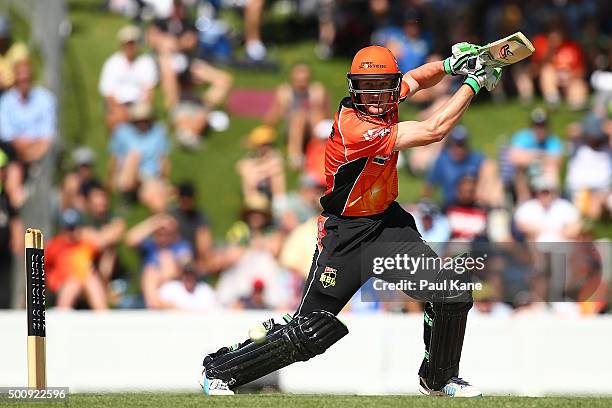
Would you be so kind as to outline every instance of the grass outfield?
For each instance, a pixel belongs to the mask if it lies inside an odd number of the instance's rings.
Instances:
[[[544,397],[540,398],[522,397],[488,397],[471,399],[430,398],[419,396],[349,396],[327,395],[285,395],[281,394],[267,395],[239,395],[231,397],[205,397],[199,394],[132,393],[134,394],[74,394],[70,396],[67,404],[48,403],[50,404],[36,403],[37,407],[55,407],[64,405],[70,407],[155,407],[159,408],[168,407],[229,407],[262,408],[288,406],[295,408],[307,407],[330,408],[358,407],[363,408],[371,407],[375,408],[390,407],[483,407],[589,407],[612,407],[612,397]],[[6,407],[26,406],[26,404],[15,403],[11,402]]]

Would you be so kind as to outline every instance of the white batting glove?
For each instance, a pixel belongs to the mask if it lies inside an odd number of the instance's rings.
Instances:
[[[451,49],[452,55],[444,60],[444,71],[450,75],[467,75],[476,71],[480,68],[481,63],[477,57],[479,48],[479,46],[465,42],[459,42],[461,43],[454,44]]]
[[[489,66],[485,66],[477,71],[468,75],[465,79],[463,83],[471,87],[475,94],[477,94],[483,86],[488,91],[492,91],[496,86],[500,80],[502,75],[502,68],[494,68]]]

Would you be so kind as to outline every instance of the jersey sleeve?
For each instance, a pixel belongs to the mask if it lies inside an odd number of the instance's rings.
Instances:
[[[338,130],[342,138],[345,149],[346,159],[350,161],[361,157],[376,156],[378,155],[387,156],[391,154],[396,140],[398,127],[396,123],[392,124],[386,124],[379,120],[366,118],[358,116],[354,111],[350,110],[347,114],[346,111],[341,111],[337,120]]]

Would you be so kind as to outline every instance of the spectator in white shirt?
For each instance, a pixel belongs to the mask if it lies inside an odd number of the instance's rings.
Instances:
[[[566,183],[567,190],[574,203],[584,216],[596,220],[603,216],[604,211],[612,196],[612,153],[607,136],[603,131],[601,119],[591,114],[581,124],[582,137],[577,147],[570,157],[568,164]]]
[[[167,308],[192,311],[210,311],[220,308],[219,304],[216,299],[216,295],[212,287],[206,283],[202,282],[198,282],[196,273],[191,266],[186,266],[180,279],[167,282],[160,287],[158,293],[159,297],[165,306]]]
[[[576,207],[569,201],[558,197],[558,184],[551,176],[541,176],[534,179],[532,186],[535,193],[535,198],[526,201],[517,208],[514,218],[519,231],[526,235],[528,241],[541,242],[563,242],[575,238],[580,231],[581,225],[580,215]]]
[[[154,60],[150,55],[139,55],[139,41],[141,37],[140,29],[134,26],[127,26],[120,29],[117,36],[120,44],[120,50],[114,53],[103,65],[99,84],[99,90],[105,101],[107,127],[112,130],[119,124],[128,121],[128,106],[138,102],[153,103],[154,89],[158,81],[158,75]]]

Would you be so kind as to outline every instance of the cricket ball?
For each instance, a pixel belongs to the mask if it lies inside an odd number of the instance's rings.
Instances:
[[[252,341],[256,343],[260,343],[264,341],[266,337],[267,331],[265,327],[261,324],[258,325],[253,327],[249,329],[249,337]]]

